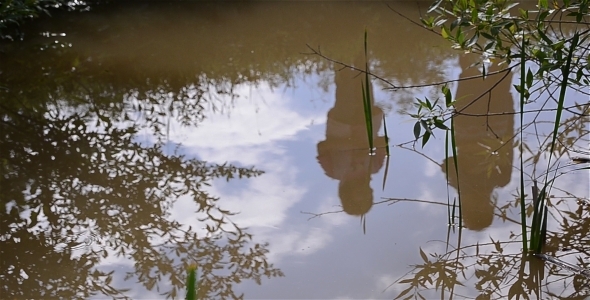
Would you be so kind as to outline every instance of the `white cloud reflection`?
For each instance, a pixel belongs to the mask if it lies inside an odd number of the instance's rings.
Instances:
[[[295,99],[295,95],[285,92],[279,93],[264,83],[256,87],[240,86],[234,90],[239,96],[229,115],[206,111],[206,119],[195,129],[173,124],[169,139],[172,143],[181,143],[186,154],[208,162],[222,164],[227,162],[239,166],[252,166],[266,173],[257,177],[228,183],[216,181],[207,189],[211,194],[220,198],[219,206],[240,214],[230,217],[238,226],[248,228],[256,240],[270,243],[269,259],[275,262],[282,255],[305,255],[310,254],[322,248],[330,241],[329,226],[320,228],[308,226],[300,227],[291,226],[287,220],[292,207],[302,200],[308,191],[306,187],[298,183],[301,170],[284,144],[306,134],[310,127],[325,124],[326,112],[316,109],[312,110],[296,109],[291,105],[296,105],[300,99]],[[193,213],[196,209],[189,199],[177,203],[172,217],[186,224],[198,227]],[[325,199],[316,205],[329,202],[335,199]]]

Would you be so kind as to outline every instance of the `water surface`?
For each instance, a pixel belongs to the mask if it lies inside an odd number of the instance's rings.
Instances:
[[[24,41],[1,43],[2,183],[2,293],[13,298],[183,298],[186,266],[198,262],[201,298],[389,299],[404,296],[447,299],[451,297],[493,299],[517,295],[542,298],[581,298],[588,293],[588,278],[571,270],[521,256],[518,192],[519,128],[524,128],[527,191],[535,178],[541,182],[547,165],[546,138],[552,130],[553,112],[526,115],[523,127],[516,116],[518,96],[513,87],[518,75],[504,72],[484,80],[454,81],[449,84],[462,114],[455,117],[457,156],[445,150],[445,134],[441,129],[423,148],[413,135],[414,98],[441,98],[440,86],[390,90],[394,87],[425,85],[479,74],[477,56],[455,52],[443,39],[394,12],[418,22],[429,2],[267,2],[221,3],[136,2],[101,5],[86,12],[59,13],[26,24]],[[560,178],[554,183],[548,253],[588,269],[589,230],[588,171],[566,172],[575,168],[570,159],[588,144],[588,120],[575,113],[588,113],[588,96],[570,90],[567,106],[582,104],[565,113],[559,153]],[[367,30],[370,69],[381,78],[372,81],[375,154],[370,156],[362,106],[360,72],[335,62],[364,69],[363,34]],[[461,188],[462,218],[448,218],[455,200]],[[555,107],[545,94],[528,108]],[[385,154],[385,125],[390,139],[390,157]],[[470,104],[493,85],[493,92]]]

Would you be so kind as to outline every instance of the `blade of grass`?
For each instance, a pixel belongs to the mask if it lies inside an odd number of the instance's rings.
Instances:
[[[366,128],[368,141],[369,143],[369,153],[373,155],[373,148],[372,119],[372,115],[371,111],[370,102],[367,98],[369,93],[365,91],[368,90],[368,85],[366,89],[365,87],[365,83],[362,82],[361,84],[363,96],[363,104]]]
[[[574,50],[577,46],[579,39],[579,33],[575,32],[571,42],[566,61],[566,65],[562,67],[562,79],[558,101],[557,111],[556,112],[554,128],[552,136],[552,140],[550,149],[548,162],[548,166],[547,170],[549,170],[553,153],[555,146],[558,133],[559,126],[564,104],[565,96],[568,84],[571,64]],[[549,171],[547,173],[545,184],[548,182],[547,177],[549,175]]]
[[[187,286],[186,295],[185,299],[188,300],[196,300],[197,298],[197,274],[196,276],[197,268],[197,264],[193,264],[188,267],[188,274],[186,286]]]
[[[386,154],[389,160],[390,153],[389,144],[389,139],[387,130],[385,114],[383,116],[383,120],[384,130],[385,140]]]
[[[382,190],[384,191],[385,186],[388,173],[389,165],[389,161],[390,157],[391,156],[387,155],[386,160],[386,164],[384,174],[382,186]]]
[[[531,188],[532,192],[533,204],[533,218],[531,223],[530,242],[530,249],[536,253],[537,245],[538,245],[539,229],[538,231],[540,220],[539,222],[540,216],[539,211],[541,199],[544,197],[544,189],[539,191],[536,180],[534,180]]]
[[[520,110],[519,114],[520,118],[520,133],[519,131],[520,139],[519,147],[520,155],[520,197],[521,219],[521,228],[523,240],[523,252],[527,253],[528,251],[527,230],[526,221],[525,196],[524,185],[524,176],[523,145],[523,120],[524,112],[525,94],[524,90],[525,84],[526,73],[525,58],[525,46],[526,40],[523,37],[521,47],[520,75],[520,86],[521,90],[519,94],[520,94]]]
[[[544,220],[546,217],[545,213],[546,211],[545,201],[546,197],[546,190],[547,186],[543,186],[543,187],[539,193],[538,198],[535,204],[533,215],[533,221],[531,225],[531,239],[530,248],[536,254],[540,253],[543,245],[542,229]]]
[[[459,216],[459,227],[462,227],[462,217],[461,196],[461,191],[458,168],[459,170],[457,155],[457,151],[455,133],[455,129],[454,120],[455,119],[451,118],[451,147],[453,155],[453,159],[455,167],[455,171],[457,180],[458,204]],[[454,214],[453,212],[453,216],[454,218]]]
[[[365,81],[363,91],[363,98],[365,115],[365,119],[367,127],[370,151],[369,151],[372,156],[375,150],[374,148],[373,135],[372,107],[372,103],[369,74],[368,51],[368,33],[365,27],[364,38],[364,44],[365,66]]]
[[[453,224],[451,217],[450,206],[450,202],[449,183],[450,185],[449,178],[448,167],[449,147],[449,139],[450,139],[449,135],[449,131],[445,131],[445,157],[447,158],[447,162],[445,164],[445,174],[447,185],[446,187],[447,191],[447,213],[449,226]]]

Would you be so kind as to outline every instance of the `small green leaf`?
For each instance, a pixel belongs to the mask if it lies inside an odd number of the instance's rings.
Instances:
[[[445,130],[449,130],[449,128],[444,124],[442,120],[435,118],[434,120],[434,124],[437,128]]]
[[[419,120],[417,123],[416,121],[413,131],[416,141],[419,137],[421,132],[421,126]]]
[[[425,145],[428,141],[431,135],[431,133],[427,131],[427,132],[424,133],[422,140],[422,147],[423,149]]]
[[[448,21],[446,20],[448,19],[442,18],[440,19],[434,23],[434,26],[439,27]]]
[[[445,98],[446,106],[449,107],[451,105],[452,101],[452,96],[450,90],[447,85],[444,85],[442,88],[442,93],[444,94]]]
[[[529,89],[532,87],[533,79],[533,74],[529,68],[528,70],[526,80],[526,84]]]
[[[484,32],[480,32],[481,35],[485,38],[492,41],[495,41],[495,37],[488,33]]]
[[[468,41],[466,45],[466,47],[472,47],[477,42],[479,37],[479,33],[477,31]]]
[[[445,29],[447,28],[443,26],[441,29],[441,34],[444,39],[448,39],[450,36],[450,31],[449,33],[447,29]]]
[[[525,10],[521,8],[519,8],[519,11],[522,19],[527,20],[528,20],[528,10]]]
[[[443,1],[444,0],[438,0],[436,1],[428,8],[427,13],[430,13],[438,8]]]
[[[431,111],[433,107],[431,103],[427,97],[425,97],[426,103],[426,107],[430,109]]]
[[[450,31],[452,31],[459,25],[460,19],[457,19],[453,21],[450,26]]]

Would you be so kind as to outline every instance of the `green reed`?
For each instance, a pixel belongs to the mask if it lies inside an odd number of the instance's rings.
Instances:
[[[458,199],[454,198],[451,206],[448,189],[449,179],[449,175],[448,161],[445,165],[445,171],[447,183],[447,211],[449,224],[454,224],[454,219],[458,217],[459,221],[459,227],[462,227],[461,187],[459,177],[459,168],[457,156],[456,136],[455,131],[456,127],[454,122],[454,118],[450,118],[450,129],[443,125],[438,125],[435,119],[435,124],[437,127],[446,129],[445,134],[445,157],[450,157],[449,149],[451,150],[454,164],[454,170],[457,181],[457,191]],[[445,104],[448,109],[454,105],[453,97],[449,88],[446,85],[442,87],[442,92],[445,97]],[[458,216],[455,214],[458,208]],[[423,144],[425,143],[423,139]]]
[[[188,300],[196,300],[197,298],[198,285],[197,282],[197,264],[193,264],[188,267],[188,273],[186,285],[187,286],[185,299]]]
[[[546,201],[550,193],[551,188],[556,177],[555,173],[552,179],[549,179],[549,172],[551,164],[551,158],[553,157],[562,113],[571,70],[571,65],[574,52],[578,44],[580,35],[577,31],[572,38],[565,65],[561,68],[562,78],[557,109],[555,116],[554,126],[550,148],[546,174],[545,175],[545,183],[535,199],[535,193],[533,193],[534,210],[533,219],[531,226],[531,231],[530,248],[536,253],[540,253],[546,241],[547,211]],[[538,190],[535,182],[533,187],[533,191]]]
[[[455,172],[457,180],[457,187],[458,201],[455,199],[453,203],[453,218],[455,214],[455,202],[458,202],[458,210],[459,223],[459,227],[462,227],[462,216],[461,193],[461,187],[459,179],[459,168],[457,156],[457,150],[455,134],[455,126],[454,121],[455,120],[451,119],[451,125],[450,129],[451,135],[451,146],[453,157]]]
[[[540,253],[546,241],[547,219],[548,215],[547,200],[554,181],[556,177],[555,173],[551,179],[550,174],[551,162],[553,157],[559,130],[560,121],[563,110],[566,93],[568,87],[571,65],[575,49],[578,45],[580,34],[576,32],[572,38],[564,66],[560,68],[562,78],[560,86],[560,92],[557,100],[558,104],[556,111],[554,125],[550,147],[546,173],[544,183],[540,191],[534,179],[532,189],[533,207],[533,213],[530,231],[530,239],[527,241],[527,228],[525,204],[524,173],[523,150],[523,123],[524,105],[530,96],[528,90],[532,87],[533,75],[530,69],[526,72],[525,59],[525,53],[526,39],[522,40],[520,75],[520,84],[518,89],[520,96],[520,146],[520,195],[521,215],[523,242],[523,251],[527,252],[531,251],[536,254]]]
[[[372,109],[373,103],[373,97],[371,93],[371,84],[369,76],[370,73],[368,55],[368,36],[367,31],[365,28],[364,37],[364,45],[365,65],[364,80],[361,84],[363,104],[364,113],[367,136],[369,144],[369,152],[371,155],[375,154],[373,119]],[[385,139],[386,155],[388,156],[390,155],[389,144],[389,140],[386,123],[385,116],[383,116],[383,122]]]
[[[368,140],[369,144],[369,148],[370,154],[374,154],[373,124],[372,115],[371,88],[370,90],[369,70],[368,55],[367,46],[367,32],[365,28],[364,39],[365,68],[365,75],[364,82],[361,82],[364,113]]]
[[[384,130],[385,140],[386,154],[388,158],[390,156],[389,143],[389,139],[387,131],[386,121],[385,114],[383,116],[383,122]]]
[[[528,252],[528,248],[526,218],[525,198],[524,181],[524,171],[523,148],[523,127],[524,107],[525,101],[528,96],[524,91],[526,82],[528,89],[532,84],[526,78],[525,49],[526,41],[523,37],[522,41],[520,69],[520,84],[519,95],[520,109],[519,113],[520,121],[520,129],[519,133],[520,137],[519,149],[520,155],[520,195],[521,225],[523,248],[524,253]]]

